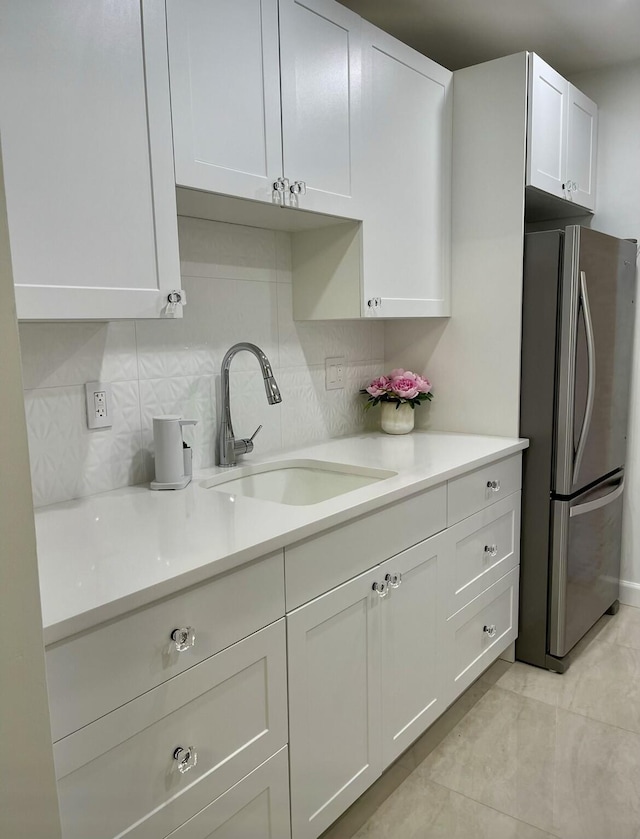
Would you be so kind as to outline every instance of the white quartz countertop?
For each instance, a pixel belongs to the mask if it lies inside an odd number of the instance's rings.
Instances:
[[[416,431],[403,437],[372,433],[331,440],[321,444],[262,457],[245,456],[240,466],[294,458],[306,458],[394,471],[398,475],[309,506],[290,506],[204,488],[205,481],[222,472],[230,476],[234,471],[217,467],[200,472],[186,489],[179,491],[150,491],[147,485],[133,486],[35,510],[45,644],[49,644],[123,614],[244,563],[481,466],[526,448],[528,441],[510,438]]]

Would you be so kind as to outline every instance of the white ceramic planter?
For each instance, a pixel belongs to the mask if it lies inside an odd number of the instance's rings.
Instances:
[[[381,405],[381,426],[383,431],[390,434],[405,434],[411,432],[414,426],[415,413],[410,404],[403,403],[396,407],[397,403],[391,402],[383,402]]]

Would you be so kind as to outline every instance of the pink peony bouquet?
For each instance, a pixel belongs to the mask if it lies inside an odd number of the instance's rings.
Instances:
[[[410,404],[412,409],[426,401],[431,401],[433,397],[431,382],[425,378],[410,371],[399,368],[391,371],[388,376],[382,376],[373,380],[367,388],[361,390],[360,394],[366,394],[368,398],[365,408],[370,408],[382,402],[395,402],[397,408],[404,403]]]

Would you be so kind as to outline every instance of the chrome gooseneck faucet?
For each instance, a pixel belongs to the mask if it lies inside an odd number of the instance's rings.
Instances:
[[[241,342],[232,346],[224,356],[221,367],[221,391],[222,395],[221,418],[218,434],[217,446],[218,462],[220,466],[235,466],[237,455],[249,453],[254,449],[253,441],[263,426],[259,426],[250,438],[235,439],[230,410],[230,398],[229,377],[231,361],[237,353],[244,350],[253,354],[259,362],[263,378],[268,403],[272,405],[280,403],[282,398],[269,361],[264,352],[254,344],[246,342]]]

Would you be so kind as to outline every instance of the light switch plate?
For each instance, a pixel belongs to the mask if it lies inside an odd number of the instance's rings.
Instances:
[[[112,396],[111,385],[107,383],[97,382],[93,382],[85,384],[87,413],[87,423],[89,429],[107,428],[112,426]]]
[[[344,389],[345,367],[345,357],[333,357],[325,359],[326,390],[337,389]]]

